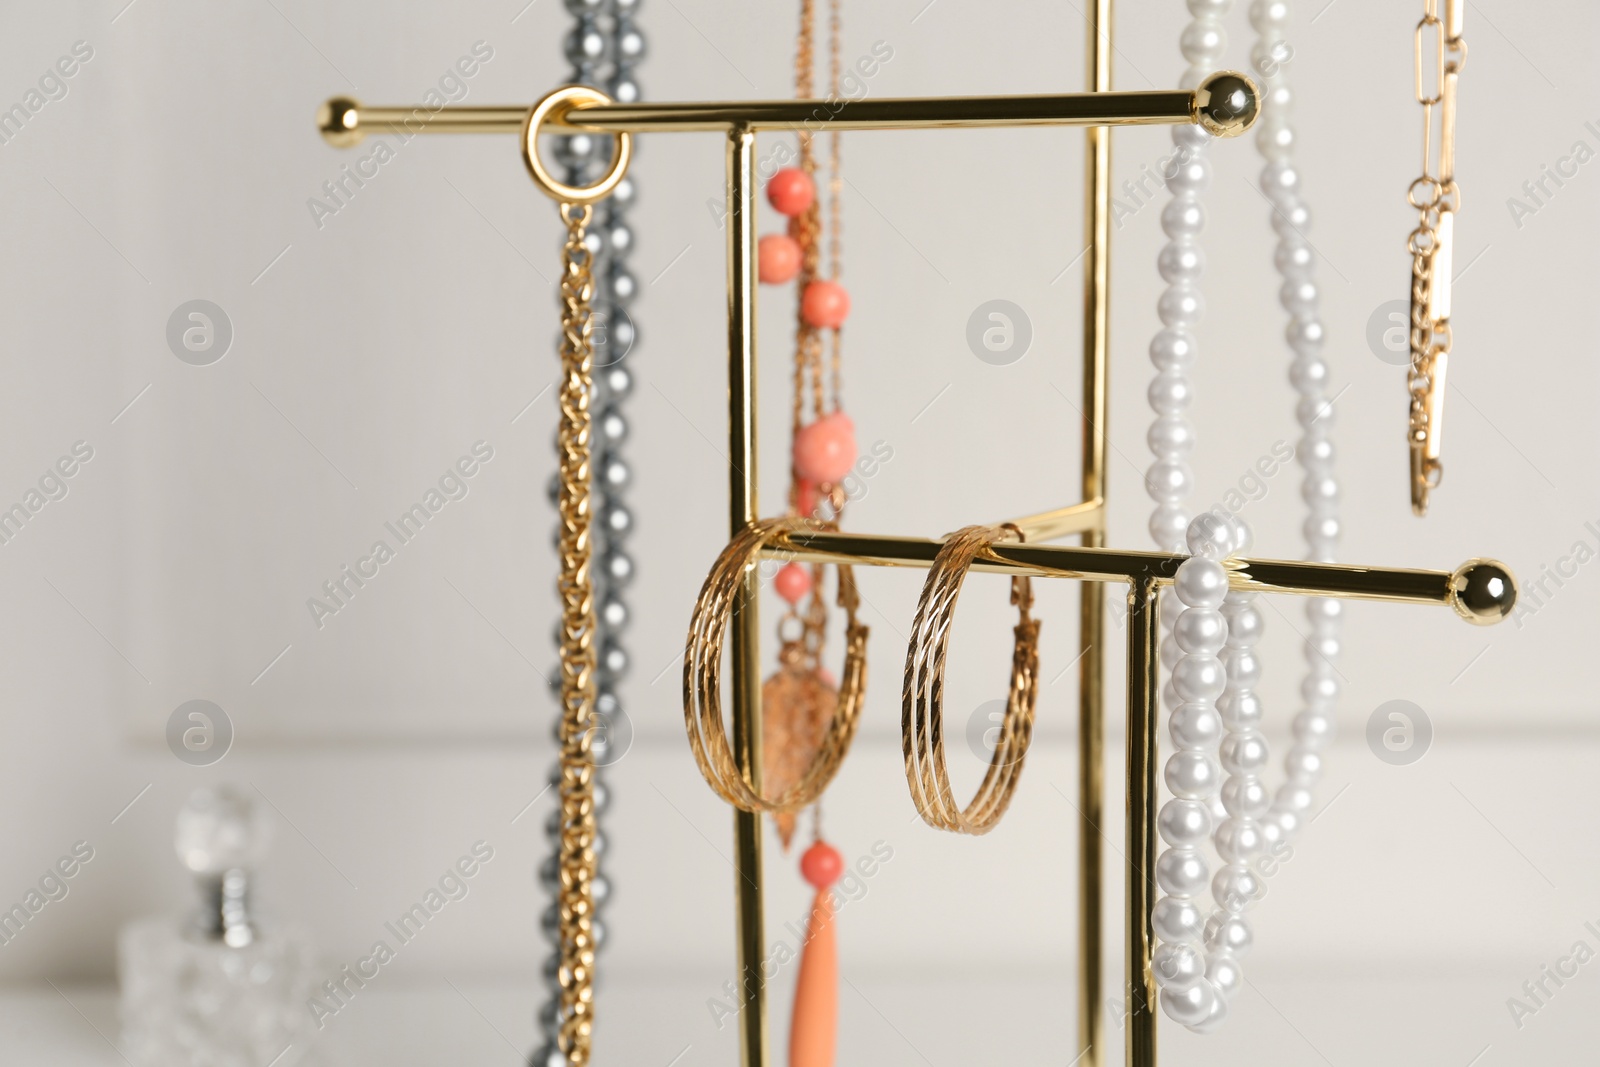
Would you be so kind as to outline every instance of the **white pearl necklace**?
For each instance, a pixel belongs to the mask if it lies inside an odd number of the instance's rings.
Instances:
[[[1208,135],[1193,126],[1172,131],[1179,153],[1161,223],[1169,238],[1157,262],[1168,287],[1157,306],[1164,325],[1149,349],[1158,373],[1148,395],[1156,416],[1147,439],[1155,457],[1145,483],[1156,505],[1149,528],[1160,549],[1193,554],[1178,570],[1173,592],[1164,600],[1162,659],[1171,674],[1163,693],[1174,750],[1164,773],[1174,799],[1163,806],[1157,822],[1168,847],[1157,862],[1156,879],[1162,894],[1151,914],[1159,944],[1152,961],[1164,1011],[1175,1020],[1201,1033],[1218,1027],[1244,977],[1239,962],[1254,940],[1245,913],[1266,890],[1253,860],[1265,853],[1281,858],[1310,807],[1324,747],[1332,735],[1340,605],[1334,600],[1309,600],[1308,671],[1301,690],[1307,706],[1294,720],[1295,743],[1285,760],[1286,781],[1270,800],[1260,774],[1269,759],[1254,687],[1262,673],[1254,649],[1264,626],[1251,591],[1229,591],[1223,558],[1249,548],[1249,528],[1236,517],[1207,512],[1190,524],[1184,504],[1194,480],[1185,458],[1194,445],[1193,427],[1183,415],[1194,392],[1187,371],[1198,349],[1190,330],[1205,307],[1197,284],[1205,261],[1197,239],[1205,220],[1199,195],[1209,185]],[[1304,527],[1309,558],[1329,563],[1339,532],[1326,364],[1318,357],[1323,338],[1313,274],[1314,253],[1303,235],[1310,219],[1290,157],[1295,134],[1286,119],[1291,95],[1282,75],[1283,30],[1290,14],[1286,0],[1253,0],[1249,15],[1258,34],[1251,60],[1264,88],[1257,148],[1267,161],[1260,185],[1274,205],[1272,224],[1281,238],[1273,261],[1285,280],[1279,298],[1291,316],[1285,338],[1295,354],[1289,377],[1300,396],[1295,412],[1304,434],[1297,451],[1309,515]],[[1192,18],[1180,40],[1189,67],[1180,84],[1190,88],[1219,65],[1227,44],[1222,22],[1232,0],[1188,0]],[[1199,848],[1209,836],[1225,864],[1208,884],[1216,908],[1204,919],[1196,899],[1206,888],[1210,870]]]
[[[1266,760],[1266,744],[1255,727],[1261,717],[1259,703],[1245,685],[1246,675],[1231,679],[1222,655],[1242,649],[1230,646],[1230,619],[1222,610],[1231,596],[1227,570],[1220,561],[1239,543],[1242,526],[1207,512],[1190,525],[1187,541],[1192,556],[1181,565],[1173,582],[1176,599],[1185,605],[1173,623],[1171,639],[1180,651],[1171,669],[1172,705],[1168,723],[1174,751],[1165,764],[1165,781],[1174,798],[1161,807],[1157,827],[1169,847],[1162,852],[1156,866],[1156,882],[1162,893],[1152,911],[1152,927],[1159,942],[1151,963],[1165,1013],[1192,1029],[1209,1029],[1225,1018],[1228,996],[1242,980],[1237,961],[1253,937],[1243,913],[1261,895],[1259,881],[1244,850],[1260,835],[1260,825],[1246,815],[1224,820],[1212,835],[1213,810],[1225,764],[1233,773],[1228,782],[1231,795],[1253,799],[1258,809],[1266,797],[1255,774]],[[1209,836],[1226,862],[1212,880],[1201,847]],[[1197,900],[1208,886],[1218,907],[1205,917]],[[1253,612],[1246,600],[1234,605]]]
[[[1328,366],[1319,356],[1324,339],[1315,274],[1315,253],[1304,236],[1310,226],[1310,211],[1300,194],[1300,178],[1291,161],[1295,135],[1288,118],[1293,96],[1283,74],[1284,33],[1291,15],[1288,0],[1253,0],[1249,15],[1258,37],[1250,55],[1262,82],[1262,113],[1255,143],[1266,163],[1259,184],[1274,204],[1272,224],[1279,237],[1273,263],[1284,280],[1279,299],[1290,316],[1284,336],[1296,357],[1290,362],[1289,379],[1299,396],[1295,414],[1303,434],[1295,453],[1303,473],[1302,496],[1309,510],[1303,528],[1308,560],[1333,563],[1341,528],[1338,512],[1340,489],[1334,474],[1333,407],[1327,396]],[[1321,774],[1321,751],[1333,736],[1333,715],[1340,690],[1337,661],[1342,605],[1335,599],[1311,599],[1305,604],[1310,633],[1304,645],[1307,669],[1300,691],[1306,707],[1293,722],[1294,743],[1283,762],[1287,780],[1275,794],[1267,830],[1275,825],[1286,839],[1295,834],[1313,802],[1309,791]]]

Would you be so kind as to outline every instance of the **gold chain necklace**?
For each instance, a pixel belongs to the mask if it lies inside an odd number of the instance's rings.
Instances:
[[[1415,96],[1423,109],[1423,170],[1408,190],[1408,200],[1419,213],[1419,224],[1407,240],[1412,259],[1409,343],[1410,348],[1408,433],[1412,509],[1419,517],[1426,513],[1430,491],[1442,478],[1441,449],[1442,417],[1448,358],[1452,344],[1450,317],[1454,219],[1461,201],[1454,167],[1457,83],[1467,53],[1461,26],[1465,0],[1424,0],[1424,15],[1414,31]],[[1426,45],[1431,36],[1434,78],[1430,87],[1424,89]],[[1438,137],[1434,137],[1435,111],[1438,115]],[[1445,10],[1442,22],[1438,14],[1441,2]]]
[[[610,97],[586,86],[567,86],[546,96],[528,115],[522,133],[523,159],[536,184],[557,202],[567,233],[561,256],[561,384],[558,396],[558,501],[561,621],[560,636],[560,725],[558,942],[560,999],[558,1046],[572,1067],[588,1067],[591,1049],[596,941],[594,884],[598,873],[592,745],[596,724],[597,620],[593,574],[592,483],[594,442],[593,413],[593,259],[583,240],[596,202],[609,195],[625,175],[631,156],[631,135],[619,133],[608,173],[592,186],[574,187],[554,180],[538,156],[537,139],[547,121],[560,119],[571,107],[609,104]]]
[[[596,649],[593,642],[596,620],[591,568],[592,552],[591,511],[587,505],[591,470],[592,414],[589,409],[593,350],[591,301],[593,290],[590,257],[582,242],[593,206],[562,203],[559,211],[569,231],[562,253],[562,383],[559,395],[559,551],[562,569],[559,585],[562,609],[560,664],[562,682],[559,888],[561,1007],[559,1046],[573,1064],[587,1064],[592,1025],[592,982],[595,952],[592,887],[598,868],[593,792],[594,766],[588,755],[595,694]]]

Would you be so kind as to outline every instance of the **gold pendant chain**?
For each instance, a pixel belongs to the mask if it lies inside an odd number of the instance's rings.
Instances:
[[[807,284],[823,276],[837,282],[841,273],[841,243],[840,194],[842,187],[840,134],[831,131],[828,158],[827,205],[822,203],[821,191],[809,207],[791,220],[789,232],[802,249],[802,266],[796,278],[796,291],[803,293]],[[824,343],[821,330],[806,323],[797,308],[796,353],[794,373],[795,389],[792,428],[796,433],[804,425],[808,395],[813,419],[842,408],[841,351],[840,330],[831,330],[826,374],[824,368]],[[815,96],[815,0],[801,0],[795,72],[796,98],[809,100]],[[841,0],[829,0],[828,23],[828,67],[830,100],[839,99],[842,70],[841,43],[842,25]],[[799,168],[814,180],[818,169],[812,129],[797,129]],[[822,239],[825,230],[827,249],[826,276],[824,270]]]
[[[591,566],[593,553],[591,480],[592,476],[592,261],[583,239],[593,213],[593,206],[562,203],[559,210],[569,233],[562,251],[561,297],[562,301],[562,380],[559,395],[559,586],[562,609],[560,653],[561,692],[560,749],[559,937],[561,1005],[559,1047],[573,1067],[584,1067],[589,1063],[593,1016],[593,978],[596,953],[593,884],[597,874],[594,765],[590,757],[597,661],[594,641],[597,624]]]
[[[808,383],[815,385],[816,392],[812,399],[813,419],[823,415],[823,399],[815,370],[821,359],[820,333],[806,322],[797,303],[792,432],[797,434],[806,421],[805,411]],[[822,228],[819,204],[815,200],[789,222],[789,232],[802,251],[801,267],[795,282],[797,294],[803,294],[807,285],[818,277],[820,261],[818,238]],[[814,96],[814,0],[801,0],[799,33],[796,54],[795,81],[797,98],[804,99]],[[811,130],[796,130],[799,168],[809,177],[814,177],[816,169]],[[791,487],[792,503],[798,503],[797,487]]]
[[[1407,241],[1412,260],[1409,343],[1411,360],[1408,375],[1409,408],[1408,433],[1412,508],[1417,516],[1426,514],[1429,491],[1438,485],[1443,472],[1440,460],[1446,370],[1452,343],[1450,316],[1454,218],[1461,200],[1454,171],[1457,81],[1467,53],[1461,30],[1465,0],[1424,0],[1424,15],[1414,31],[1415,94],[1424,114],[1422,173],[1408,189],[1408,200],[1419,213],[1419,223]],[[1433,40],[1433,84],[1424,89],[1428,38]],[[1438,139],[1434,139],[1435,111],[1438,115]],[[1438,12],[1442,3],[1445,13],[1442,22]]]
[[[823,331],[807,323],[797,300],[791,434],[797,436],[807,421],[807,399],[812,420],[842,409],[841,337],[839,328],[832,329],[825,374]],[[840,136],[832,131],[828,160],[826,225],[821,192],[805,210],[790,220],[789,233],[801,249],[801,266],[795,280],[797,294],[804,294],[808,284],[824,276],[822,237],[827,236],[826,278],[837,282],[841,272],[841,232],[839,198],[842,186]],[[792,618],[801,622],[801,645],[807,667],[817,670],[826,633],[827,609],[821,593],[822,566],[812,566],[813,593],[803,614],[790,607],[780,625]],[[815,41],[817,14],[815,0],[801,0],[795,67],[796,98],[809,99],[815,95]],[[841,71],[842,0],[828,0],[828,74],[830,99],[839,99]],[[814,180],[818,167],[812,130],[797,129],[799,168]],[[828,500],[832,522],[841,519],[845,496],[836,485]],[[791,474],[790,512],[799,514],[801,498],[798,474]]]
[[[829,279],[838,283],[842,272],[842,228],[840,202],[842,189],[842,159],[841,136],[837,131],[832,131],[829,142],[828,221]],[[829,38],[829,90],[832,98],[840,99],[842,62],[841,51],[842,21],[841,0],[829,0],[830,31]],[[832,407],[834,411],[842,410],[842,345],[840,328],[831,330],[831,351],[830,382]]]

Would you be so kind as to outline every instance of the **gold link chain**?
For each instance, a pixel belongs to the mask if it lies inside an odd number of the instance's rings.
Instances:
[[[1416,515],[1426,514],[1429,493],[1443,477],[1440,459],[1445,378],[1452,339],[1449,319],[1454,220],[1461,198],[1454,171],[1457,80],[1467,52],[1461,29],[1464,0],[1424,0],[1424,15],[1414,31],[1415,97],[1423,109],[1422,174],[1409,186],[1408,201],[1418,212],[1420,221],[1407,240],[1412,261],[1409,330],[1410,365],[1408,373],[1408,440],[1412,508]],[[1431,53],[1433,77],[1425,85]],[[1439,133],[1433,136],[1437,108]],[[1439,11],[1442,3],[1446,13],[1441,21]]]
[[[591,752],[597,654],[594,642],[597,624],[592,573],[592,327],[592,259],[583,239],[593,213],[592,206],[562,203],[559,210],[568,232],[562,252],[562,336],[560,350],[562,377],[559,398],[559,586],[562,609],[560,653],[561,694],[560,755],[559,939],[561,1006],[558,1045],[571,1067],[585,1067],[589,1063],[593,1018],[593,981],[596,953],[593,888],[597,873],[594,767]]]

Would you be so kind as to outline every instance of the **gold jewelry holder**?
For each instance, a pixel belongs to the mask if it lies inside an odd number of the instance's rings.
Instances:
[[[756,132],[827,128],[845,130],[1019,126],[1087,127],[1082,470],[1080,503],[1012,521],[1027,540],[993,544],[971,569],[1019,576],[1072,579],[1081,582],[1078,833],[1078,1050],[1063,1057],[1083,1067],[1105,1066],[1102,904],[1104,589],[1113,582],[1128,589],[1125,974],[1128,993],[1126,1063],[1131,1067],[1155,1067],[1157,1024],[1150,913],[1155,894],[1158,676],[1158,589],[1171,581],[1184,556],[1105,547],[1110,209],[1110,126],[1197,123],[1220,136],[1235,136],[1251,126],[1257,111],[1257,87],[1241,74],[1215,74],[1194,91],[1110,92],[1111,0],[1091,0],[1088,6],[1088,93],[1038,96],[870,99],[847,102],[833,115],[824,101],[610,104],[547,110],[550,129],[593,132],[715,131],[726,135],[730,537],[737,538],[757,521],[756,293]],[[1491,560],[1471,560],[1453,571],[1404,570],[1239,558],[1230,562],[1232,587],[1285,594],[1448,606],[1471,623],[1491,624],[1508,616],[1517,596],[1509,569]],[[761,815],[734,810],[740,1047],[742,1067],[768,1067]],[[343,97],[324,103],[317,122],[325,138],[337,146],[354,145],[369,130],[522,134],[533,107],[368,108]],[[731,609],[731,710],[733,751],[743,775],[760,790],[759,639],[753,567]],[[929,568],[942,545],[929,539],[799,530],[774,536],[762,550],[767,557],[833,564]],[[1040,543],[1078,534],[1080,546]]]

